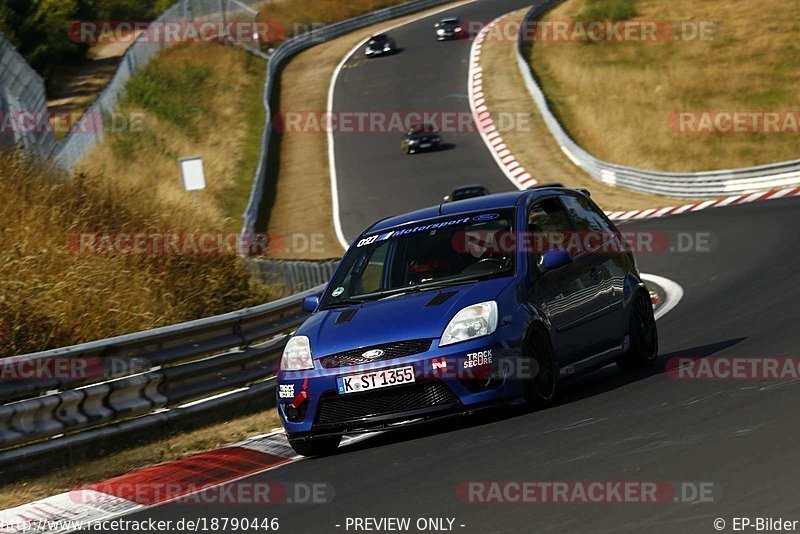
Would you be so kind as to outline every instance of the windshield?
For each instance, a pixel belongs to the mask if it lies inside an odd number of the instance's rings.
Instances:
[[[376,234],[367,235],[351,248],[322,300],[322,308],[378,299],[407,292],[513,275],[515,267],[514,252],[500,250],[492,245],[496,236],[507,235],[513,230],[514,210],[507,209],[484,213],[459,215],[426,223],[410,225]]]
[[[413,125],[409,131],[410,135],[425,133],[431,134],[436,133],[436,129],[433,125],[425,123],[427,124],[421,124]]]

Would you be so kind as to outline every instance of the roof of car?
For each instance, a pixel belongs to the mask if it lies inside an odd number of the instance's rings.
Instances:
[[[525,191],[491,194],[443,204],[422,209],[382,220],[369,228],[369,233],[377,232],[415,222],[444,217],[454,216],[493,209],[513,208],[523,196],[544,196],[551,193],[555,190],[565,192],[570,189],[559,187],[544,187]]]

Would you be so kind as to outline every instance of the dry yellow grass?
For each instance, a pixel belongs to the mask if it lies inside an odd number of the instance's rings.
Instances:
[[[638,193],[622,188],[612,187],[598,181],[583,172],[566,157],[544,123],[525,86],[517,64],[515,44],[513,40],[496,38],[490,33],[482,48],[481,63],[483,70],[483,88],[488,107],[494,116],[516,117],[520,115],[527,117],[526,128],[509,126],[501,131],[504,140],[519,162],[540,182],[558,182],[570,187],[584,187],[592,191],[592,198],[606,211],[630,210],[687,203],[685,199],[678,200],[665,197]],[[527,8],[507,15],[499,27],[518,27],[527,12]]]
[[[70,466],[53,470],[48,473],[11,483],[0,485],[0,509],[5,509],[34,501],[67,491],[161,463],[183,459],[203,452],[239,442],[256,435],[267,433],[281,426],[275,409],[245,416],[191,431],[170,436],[144,445],[140,445],[111,455],[88,461],[77,466]]]
[[[800,49],[796,42],[800,16],[800,2],[784,0],[741,0],[733,2],[685,0],[637,0],[637,19],[664,21],[709,21],[719,23],[712,40],[687,42],[566,44],[539,42],[532,47],[532,64],[555,110],[572,136],[588,151],[607,161],[653,169],[677,171],[696,171],[747,166],[797,158],[800,153],[797,134],[760,135],[754,134],[691,135],[673,133],[667,125],[670,113],[687,110],[750,111],[797,110],[800,105]],[[569,0],[546,15],[546,21],[572,20],[585,4],[584,0]]]
[[[269,216],[269,231],[285,235],[297,232],[322,235],[323,249],[314,254],[302,253],[276,254],[276,257],[288,259],[317,259],[339,257],[344,252],[336,239],[332,224],[332,207],[328,155],[327,136],[322,134],[295,133],[280,136],[280,161],[273,200]],[[329,85],[335,69],[345,55],[359,42],[388,27],[443,8],[439,7],[414,15],[371,26],[326,43],[318,45],[292,59],[283,71],[280,82],[281,97],[278,110],[326,110]],[[309,202],[308,191],[313,191],[313,202]],[[445,7],[452,7],[460,2],[455,2]]]
[[[2,357],[52,348],[170,324],[233,310],[269,300],[270,292],[251,281],[236,255],[194,255],[78,253],[72,236],[82,233],[109,232],[177,231],[181,228],[192,229],[196,218],[191,206],[182,206],[152,195],[149,188],[112,180],[103,175],[81,175],[68,179],[42,166],[23,161],[13,154],[3,154],[0,158],[0,219],[3,223],[0,241],[0,342]]]

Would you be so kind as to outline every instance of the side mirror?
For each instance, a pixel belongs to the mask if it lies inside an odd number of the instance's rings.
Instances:
[[[570,252],[564,249],[555,249],[547,251],[542,254],[539,263],[540,269],[544,272],[556,269],[569,264],[572,260]]]
[[[320,299],[318,295],[315,295],[304,298],[303,302],[301,307],[303,311],[307,312],[312,313],[316,310],[319,305]]]

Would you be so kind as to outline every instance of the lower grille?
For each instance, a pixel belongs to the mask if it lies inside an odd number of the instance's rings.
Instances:
[[[340,424],[355,421],[365,417],[380,416],[457,403],[458,399],[445,385],[439,382],[423,382],[408,386],[400,386],[378,391],[345,395],[332,394],[321,399],[318,411],[317,424],[322,425]]]

